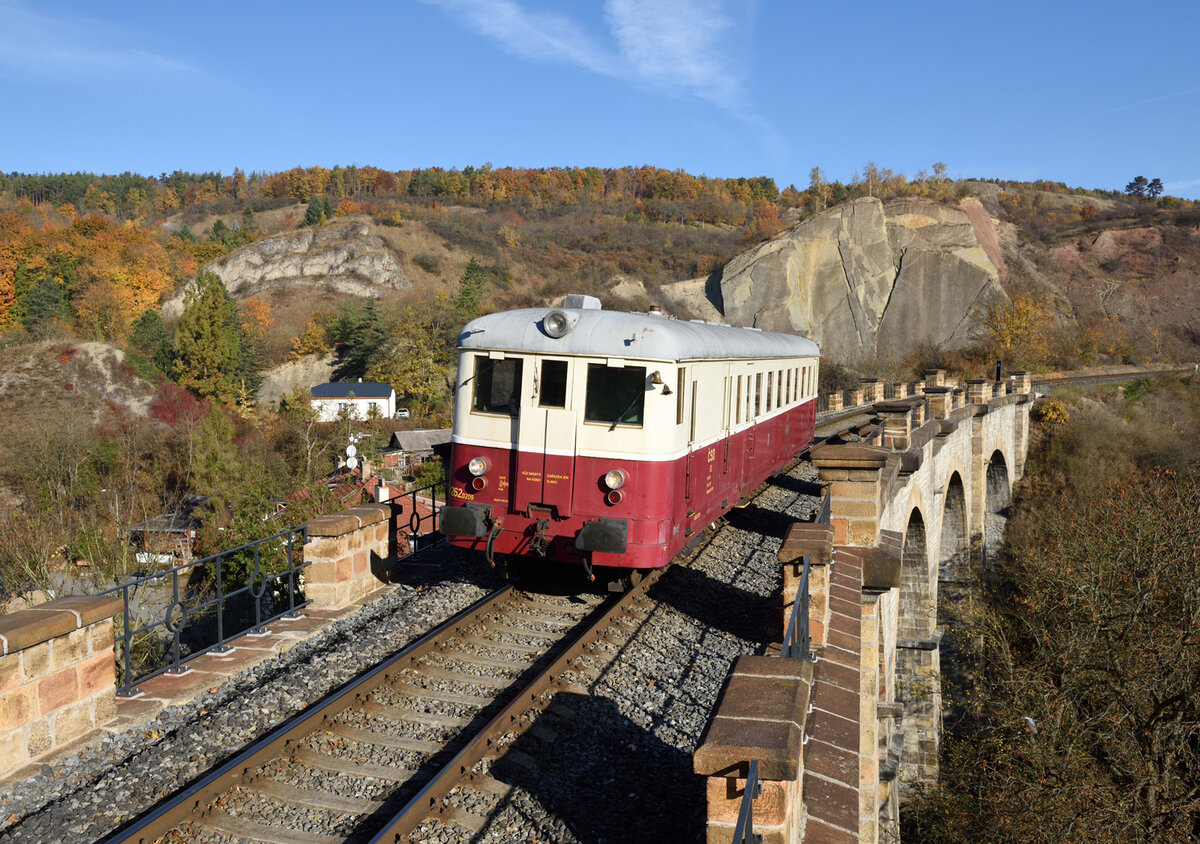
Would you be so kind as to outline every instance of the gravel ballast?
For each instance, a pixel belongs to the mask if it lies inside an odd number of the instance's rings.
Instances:
[[[483,597],[497,585],[493,573],[475,562],[456,558],[414,584],[398,586],[353,614],[331,623],[321,632],[181,706],[169,706],[142,728],[105,736],[76,755],[46,765],[38,776],[10,785],[0,793],[0,842],[89,842],[102,838],[164,797],[215,766],[261,734],[399,650],[438,623]]]

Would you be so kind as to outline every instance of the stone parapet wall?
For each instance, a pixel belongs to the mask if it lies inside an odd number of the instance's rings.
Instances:
[[[392,525],[392,504],[377,504],[360,506],[310,520],[305,526],[307,539],[304,547],[305,569],[305,594],[310,606],[320,609],[341,609],[359,600],[392,580],[395,555],[391,553],[394,540]]]
[[[116,678],[113,616],[122,611],[122,600],[118,597],[70,596],[0,618],[0,777],[6,776],[43,755],[66,746],[115,717]]]

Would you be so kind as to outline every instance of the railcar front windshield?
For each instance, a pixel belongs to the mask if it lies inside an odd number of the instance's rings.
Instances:
[[[609,367],[603,364],[588,364],[585,410],[585,421],[609,424],[631,425],[641,427],[643,422],[646,371],[644,367]]]
[[[477,412],[515,416],[519,414],[522,368],[523,361],[519,358],[491,359],[484,355],[476,355],[475,359],[474,382],[472,409]]]

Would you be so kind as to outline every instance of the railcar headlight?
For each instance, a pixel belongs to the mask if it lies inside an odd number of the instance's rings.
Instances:
[[[626,473],[621,469],[614,469],[605,474],[603,481],[605,486],[611,490],[620,490],[624,485],[627,478]]]
[[[572,323],[569,315],[565,312],[558,309],[554,309],[547,313],[543,319],[543,326],[546,333],[553,338],[560,338],[566,335],[572,329]]]
[[[479,477],[485,474],[489,468],[489,463],[486,457],[478,456],[471,459],[467,465],[468,472],[475,477]]]

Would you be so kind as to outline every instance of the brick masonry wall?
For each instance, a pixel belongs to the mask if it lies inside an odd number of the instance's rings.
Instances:
[[[113,616],[122,609],[121,598],[70,596],[0,618],[0,777],[8,775],[35,759],[72,742],[115,717],[115,672]]]

